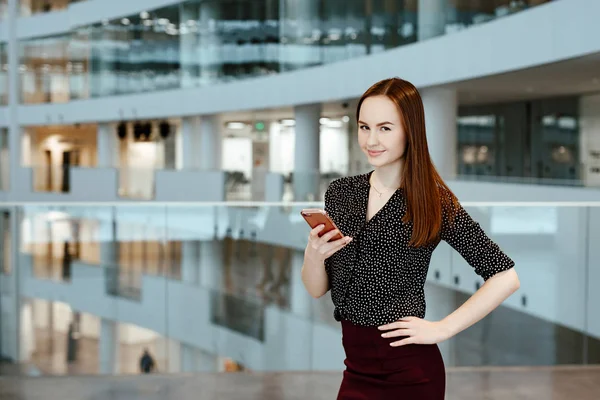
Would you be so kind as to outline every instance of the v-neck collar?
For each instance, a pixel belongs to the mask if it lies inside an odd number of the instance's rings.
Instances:
[[[384,213],[389,208],[390,204],[395,202],[397,196],[404,190],[401,188],[396,189],[392,195],[380,209],[367,221],[367,213],[369,201],[369,194],[371,187],[370,179],[372,174],[373,174],[374,170],[371,171],[362,175],[360,180],[361,212],[360,218],[364,228],[375,220],[382,217],[379,215]]]

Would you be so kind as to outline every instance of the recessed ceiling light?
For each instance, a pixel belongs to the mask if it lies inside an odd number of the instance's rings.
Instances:
[[[246,126],[246,124],[242,122],[228,122],[226,125],[228,129],[237,130],[244,129]]]
[[[140,18],[145,19],[149,18],[149,13],[146,11],[142,11],[140,14]]]

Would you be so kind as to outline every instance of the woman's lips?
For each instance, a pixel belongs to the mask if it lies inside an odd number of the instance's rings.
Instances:
[[[376,151],[368,150],[368,152],[369,156],[374,157],[376,157],[382,154],[385,151]]]

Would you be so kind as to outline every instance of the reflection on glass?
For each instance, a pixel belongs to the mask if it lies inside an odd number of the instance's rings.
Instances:
[[[68,57],[69,36],[64,35],[50,37],[25,40],[20,43],[20,51],[21,65],[20,69],[21,81],[21,99],[23,103],[65,102],[69,101],[69,69],[72,67]]]
[[[60,65],[36,58],[27,48],[23,50],[23,69],[36,76],[35,90],[27,89],[27,102],[51,102],[64,101],[63,94],[53,94],[68,86],[68,98],[76,99],[201,86],[321,65],[379,52],[416,41],[419,36],[418,2],[414,0],[401,2],[386,0],[350,0],[343,2],[316,0],[188,0],[177,4],[78,28],[67,37],[63,37]],[[434,35],[451,32],[454,26],[468,26],[504,15],[506,8],[510,14],[540,1],[474,1],[465,6],[462,2],[450,0],[446,21],[435,14],[426,28]],[[27,9],[63,8],[69,1],[43,2],[29,0]],[[37,45],[41,55],[45,47],[57,46],[53,38],[26,41],[24,47]],[[68,82],[54,89],[59,75]],[[52,75],[53,84],[45,84],[47,75]],[[29,92],[43,93],[30,99]],[[49,93],[44,95],[43,85],[48,86]]]
[[[580,162],[580,133],[579,97],[559,97],[545,99],[501,104],[461,107],[457,121],[458,137],[458,173],[464,177],[483,177],[475,179],[496,179],[519,182],[571,185],[582,185],[582,166]]]
[[[445,33],[450,33],[462,30],[471,26],[480,24],[525,10],[530,7],[536,6],[552,0],[473,0],[469,1],[455,0],[448,0],[446,15]]]
[[[19,6],[20,16],[28,16],[39,13],[45,13],[49,12],[62,10],[68,7],[68,4],[75,3],[86,0],[20,0]]]
[[[458,118],[458,136],[459,158],[458,168],[461,175],[496,175],[495,144],[500,126],[499,118],[494,115],[480,115],[478,116],[462,116]]]
[[[19,261],[22,304],[37,303],[38,288],[43,288],[45,299],[59,305],[55,315],[86,326],[86,319],[98,319],[88,333],[81,332],[84,341],[98,332],[111,332],[115,325],[131,325],[150,342],[160,332],[161,340],[172,341],[172,348],[191,353],[204,352],[205,370],[216,371],[215,358],[226,356],[250,369],[269,370],[336,369],[343,362],[343,352],[335,353],[340,339],[340,324],[333,320],[330,295],[314,300],[306,293],[300,275],[308,227],[299,214],[300,207],[258,207],[130,205],[98,207],[29,205],[20,207]],[[598,239],[586,224],[595,224],[599,214],[591,207],[557,207],[467,206],[468,210],[503,249],[515,259],[522,285],[518,293],[478,324],[440,345],[447,366],[583,364],[597,358],[585,352],[600,347],[600,331],[594,331],[597,319],[587,294],[585,278],[598,267],[595,258],[573,256],[582,248],[590,248]],[[440,271],[439,277],[431,273],[425,290],[428,297],[427,319],[438,320],[453,312],[476,290],[477,276],[447,245],[440,245],[432,257],[431,271]],[[12,248],[6,238],[9,216],[6,211],[0,221],[0,232],[4,232],[3,250]],[[24,360],[35,364],[48,362],[48,354],[39,358],[24,350]],[[31,314],[24,312],[19,314],[25,331],[36,325],[30,323]],[[139,356],[137,349],[123,359],[124,365],[132,365]],[[100,361],[89,357],[90,373],[98,373]],[[51,357],[67,359],[64,347]],[[76,310],[83,309],[89,313],[79,321]],[[323,357],[312,358],[319,349],[328,349]],[[302,342],[302,352],[287,353],[287,348],[297,349]],[[24,332],[19,339],[25,345],[28,335]],[[47,336],[49,327],[44,327],[39,336]],[[130,373],[129,367],[112,373]],[[156,355],[162,364],[169,358]],[[82,372],[76,367],[67,373]]]

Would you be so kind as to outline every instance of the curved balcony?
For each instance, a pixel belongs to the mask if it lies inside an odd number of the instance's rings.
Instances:
[[[48,105],[36,104],[19,106],[19,121],[25,125],[59,124],[205,114],[356,98],[375,80],[395,75],[406,77],[420,87],[459,83],[477,77],[494,76],[600,52],[600,45],[592,38],[600,35],[600,28],[591,17],[590,7],[600,13],[600,3],[579,1],[583,7],[573,7],[574,2],[553,2],[510,17],[413,45],[392,48],[384,44],[379,47],[370,44],[370,53],[364,41],[356,45],[327,43],[306,44],[297,33],[278,43],[234,44],[217,35],[219,47],[222,51],[217,58],[193,56],[195,51],[210,55],[211,36],[200,47],[192,41],[177,41],[171,45],[167,32],[149,41],[133,41],[123,32],[128,39],[121,45],[108,39],[100,41],[84,39],[95,35],[93,27],[71,46],[82,56],[74,62],[59,67],[56,77],[59,90],[42,93],[32,85],[23,84],[24,96],[32,102],[55,101],[64,103]],[[21,75],[26,82],[33,82],[37,72],[28,70]],[[27,54],[37,54],[36,45],[32,44]],[[554,20],[569,20],[570,24],[553,24]],[[156,65],[155,54],[160,54],[161,62]],[[587,28],[579,30],[569,28],[573,25]],[[182,47],[190,46],[188,51],[176,51]],[[91,58],[85,58],[92,45]],[[53,72],[52,65],[48,64],[45,68]],[[192,36],[199,40],[204,36]],[[584,12],[583,2],[588,9]]]

